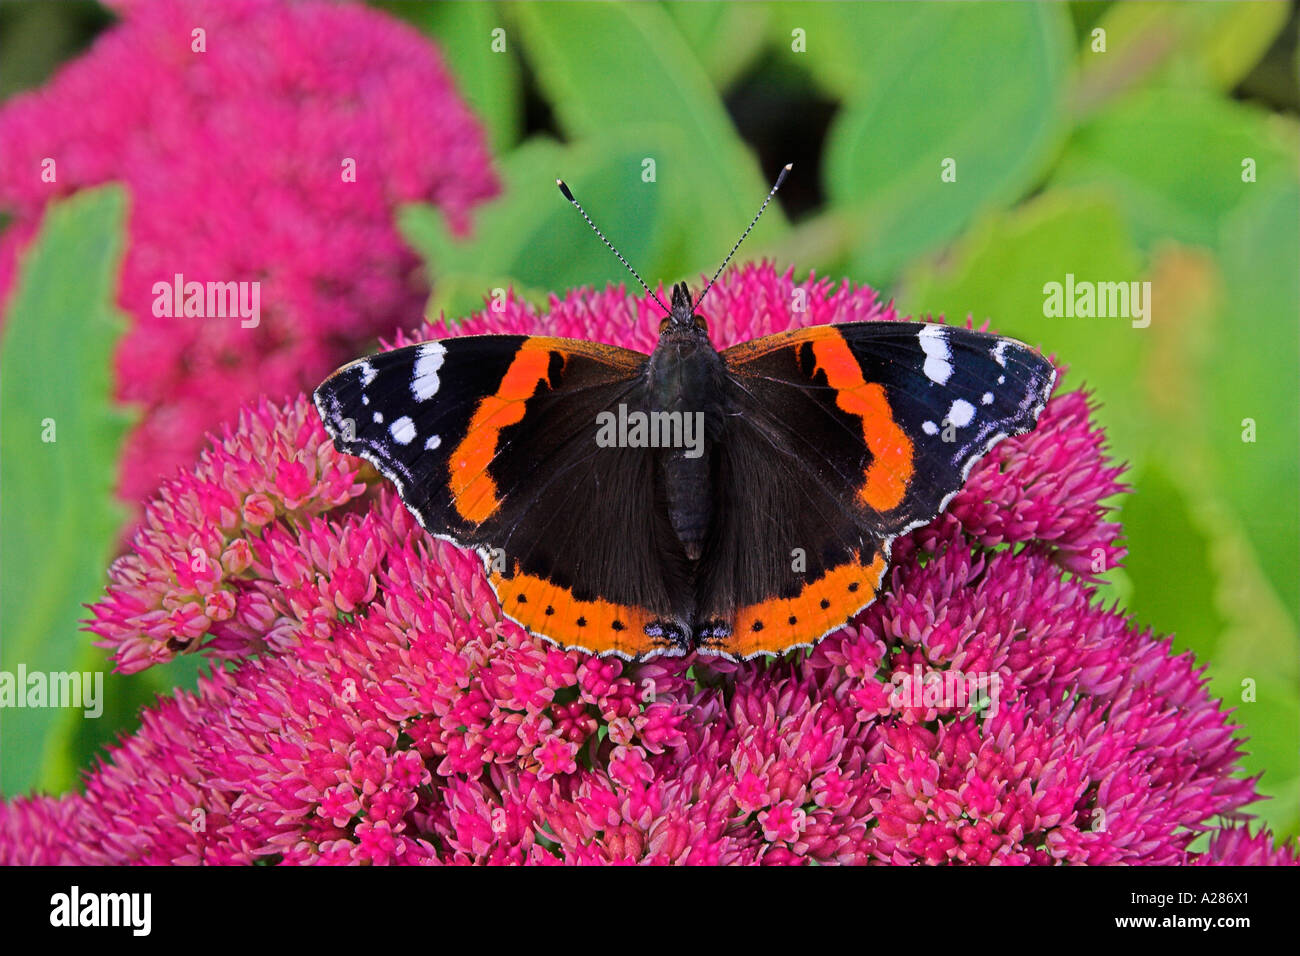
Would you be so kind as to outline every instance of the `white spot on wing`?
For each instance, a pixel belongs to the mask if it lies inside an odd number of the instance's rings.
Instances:
[[[1005,340],[997,342],[992,352],[992,355],[998,365],[1005,367],[1006,363],[1005,356],[1005,351],[1011,343]]]
[[[438,391],[440,384],[438,373],[444,362],[446,350],[439,342],[430,342],[419,347],[411,385],[412,394],[417,401],[424,401],[432,397]]]
[[[957,427],[965,427],[974,419],[975,407],[963,399],[957,399],[952,403],[946,420]]]
[[[981,402],[984,405],[989,405],[993,403],[994,397],[991,392],[987,392],[982,395]]]
[[[382,424],[384,420],[382,413],[376,411],[373,416],[373,421],[377,424]]]
[[[440,435],[434,434],[427,439],[425,443],[425,450],[435,450],[440,446],[441,442]]]
[[[359,367],[361,374],[361,384],[363,388],[367,386],[373,381],[377,374],[374,368],[366,361],[359,363]]]
[[[416,434],[416,430],[413,422],[411,418],[407,416],[402,416],[393,422],[390,428],[390,432],[394,440],[399,444],[406,445],[410,443],[414,438]]]
[[[946,327],[936,324],[925,324],[918,333],[918,341],[926,357],[923,369],[925,376],[939,385],[945,384],[952,374],[951,353],[947,340]]]
[[[935,435],[938,431],[938,426],[932,421],[928,420],[923,422],[921,426],[923,431],[928,435]]]

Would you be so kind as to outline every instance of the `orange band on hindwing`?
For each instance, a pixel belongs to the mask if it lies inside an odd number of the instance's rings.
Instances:
[[[489,578],[505,613],[523,627],[565,647],[579,647],[598,654],[615,653],[631,657],[680,648],[670,637],[675,625],[644,609],[596,599],[586,601],[576,598],[571,591],[543,578],[522,573],[517,568],[510,578],[498,572],[490,572]],[[686,633],[682,629],[677,636],[684,642]]]
[[[746,657],[759,653],[780,653],[794,645],[811,643],[833,629],[847,622],[861,609],[873,601],[886,564],[885,556],[878,552],[870,564],[864,565],[856,553],[849,563],[829,569],[823,577],[807,583],[793,598],[774,598],[739,609],[731,636],[721,642],[717,649],[739,657]]]
[[[864,439],[872,456],[857,494],[861,502],[877,511],[888,511],[902,502],[914,469],[912,442],[895,419],[883,385],[865,382],[860,365],[842,335],[832,327],[827,326],[824,333],[811,342],[816,368],[825,374],[829,385],[837,390],[836,403],[840,409],[861,419]]]

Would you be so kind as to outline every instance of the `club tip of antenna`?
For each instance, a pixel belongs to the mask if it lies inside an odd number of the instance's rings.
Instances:
[[[556,183],[563,196],[570,202],[575,202],[574,198],[567,184],[561,179],[557,178]]]
[[[774,189],[779,188],[788,174],[789,174],[793,167],[793,163],[788,163],[783,167],[778,176]]]
[[[787,172],[792,171],[793,163],[788,163],[783,167],[783,171]]]

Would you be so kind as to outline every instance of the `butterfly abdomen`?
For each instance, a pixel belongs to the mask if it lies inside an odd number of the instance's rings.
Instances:
[[[711,525],[713,492],[711,448],[721,431],[725,365],[704,332],[694,326],[671,330],[663,335],[647,366],[648,394],[652,417],[659,416],[664,428],[673,430],[669,440],[660,445],[659,472],[672,528],[688,559],[698,561]]]
[[[700,558],[712,517],[712,509],[710,505],[712,484],[708,456],[697,459],[686,458],[681,452],[668,452],[661,462],[661,472],[668,504],[669,518],[675,534],[689,560],[696,561]]]

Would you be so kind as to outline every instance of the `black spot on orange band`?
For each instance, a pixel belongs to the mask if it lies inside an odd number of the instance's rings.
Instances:
[[[758,653],[779,653],[791,646],[811,643],[836,627],[845,623],[863,607],[872,601],[886,564],[883,554],[876,554],[871,562],[864,564],[856,554],[853,560],[828,570],[821,578],[807,583],[796,596],[789,598],[776,597],[739,609],[731,635],[714,642],[713,647],[733,656],[746,657]]]
[[[635,657],[655,652],[684,651],[687,645],[685,629],[644,609],[598,599],[580,600],[571,591],[542,577],[521,573],[517,566],[510,576],[495,571],[489,573],[489,578],[505,613],[523,627],[562,646],[582,648],[598,654],[613,653]]]

